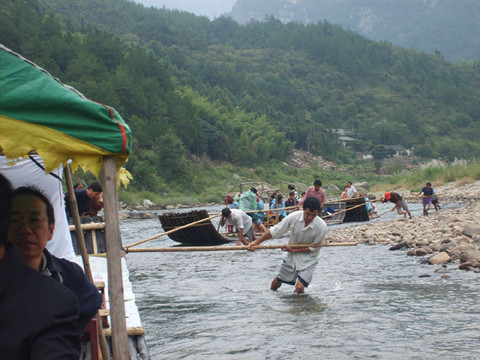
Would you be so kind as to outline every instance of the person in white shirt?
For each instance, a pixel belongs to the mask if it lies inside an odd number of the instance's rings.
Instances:
[[[224,208],[222,211],[222,216],[219,223],[223,226],[227,223],[230,225],[234,225],[239,231],[239,238],[236,245],[240,245],[242,244],[247,245],[250,243],[247,241],[247,237],[251,241],[255,240],[255,238],[252,223],[252,218],[245,213],[244,211],[237,209]]]
[[[347,194],[348,198],[352,198],[356,196],[357,194],[356,188],[354,187],[350,181],[348,182],[347,183]]]
[[[304,292],[304,288],[308,286],[312,279],[314,270],[318,262],[320,247],[315,247],[293,248],[288,245],[297,244],[324,244],[326,240],[327,226],[325,222],[318,216],[321,208],[320,200],[314,197],[307,197],[303,204],[303,209],[290,214],[280,222],[254,241],[248,245],[248,250],[253,251],[255,246],[260,244],[264,241],[272,238],[276,239],[280,238],[284,235],[291,229],[288,243],[281,250],[288,252],[286,257],[280,267],[279,273],[273,280],[271,284],[271,290],[277,290],[283,283],[295,285],[295,293],[300,294]]]

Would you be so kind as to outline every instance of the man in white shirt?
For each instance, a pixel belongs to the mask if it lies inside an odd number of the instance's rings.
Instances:
[[[223,226],[227,223],[230,225],[234,225],[239,231],[239,238],[236,245],[249,245],[247,238],[251,241],[255,240],[251,217],[247,215],[244,211],[237,209],[224,208],[222,211],[222,216],[219,223]]]
[[[295,293],[300,294],[304,292],[304,288],[308,286],[312,279],[314,270],[318,262],[320,247],[291,248],[290,244],[310,244],[314,245],[326,243],[327,224],[318,216],[321,206],[320,200],[314,197],[307,197],[303,204],[303,209],[290,214],[275,226],[271,228],[259,238],[248,245],[248,250],[254,251],[254,246],[261,244],[263,241],[274,238],[279,239],[291,229],[288,243],[281,250],[289,252],[281,265],[278,276],[274,278],[271,284],[271,290],[277,290],[283,283],[295,285]]]
[[[354,187],[350,181],[348,182],[347,183],[347,194],[348,198],[352,198],[356,196],[357,194],[356,188]]]

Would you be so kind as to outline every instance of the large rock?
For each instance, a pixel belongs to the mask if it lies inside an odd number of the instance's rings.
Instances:
[[[473,238],[475,235],[479,235],[480,233],[480,224],[465,224],[462,231],[462,234],[469,237],[469,238]]]
[[[428,261],[431,264],[442,264],[450,261],[451,259],[449,255],[445,252],[442,252],[438,254],[431,257]]]
[[[340,190],[336,185],[332,184],[331,184],[329,185],[328,186],[328,190],[330,190],[332,192],[339,192]]]
[[[143,202],[143,207],[148,210],[149,209],[154,205],[154,203],[148,199],[144,199]]]

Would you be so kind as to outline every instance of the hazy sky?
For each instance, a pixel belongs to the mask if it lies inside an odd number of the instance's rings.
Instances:
[[[135,2],[143,4],[145,6],[154,6],[160,8],[162,8],[164,4],[167,9],[176,9],[191,12],[197,15],[205,15],[212,19],[220,16],[225,13],[230,12],[237,0],[134,0]]]

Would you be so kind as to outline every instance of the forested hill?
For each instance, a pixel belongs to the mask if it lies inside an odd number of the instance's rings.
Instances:
[[[327,22],[307,25],[282,23],[275,19],[241,25],[230,19],[220,18],[213,21],[187,13],[149,8],[123,0],[1,0],[0,19],[0,39],[3,44],[35,62],[66,83],[75,87],[87,96],[116,108],[130,125],[134,136],[133,153],[127,166],[135,178],[133,188],[159,192],[175,188],[208,186],[208,164],[212,161],[255,168],[270,161],[283,161],[290,156],[293,148],[305,149],[333,161],[356,161],[353,151],[342,147],[332,129],[350,129],[358,141],[353,145],[356,151],[368,150],[377,144],[401,144],[408,148],[413,147],[419,156],[449,159],[478,157],[480,150],[480,66],[477,62],[455,66],[438,55],[427,55],[393,46],[388,43],[377,43]],[[200,169],[207,169],[207,175],[200,173]]]
[[[240,23],[246,23],[252,19],[261,21],[267,16],[273,16],[285,23],[293,21],[304,23],[314,23],[325,20],[335,24],[341,24],[344,28],[356,31],[376,41],[389,41],[399,46],[421,50],[430,53],[439,52],[448,59],[455,62],[462,60],[480,60],[480,1],[476,0],[327,0],[254,0],[238,0],[229,15]]]

